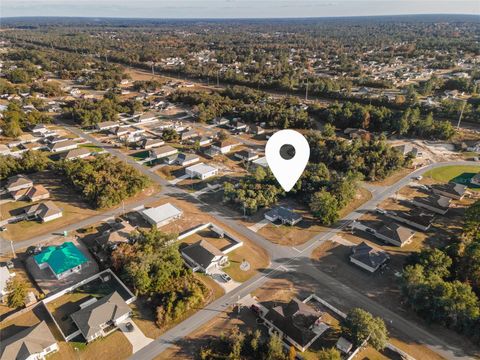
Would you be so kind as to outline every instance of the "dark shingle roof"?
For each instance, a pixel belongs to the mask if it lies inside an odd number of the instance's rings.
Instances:
[[[288,303],[289,304],[276,306],[269,310],[265,317],[285,334],[302,346],[307,345],[316,335],[310,328],[322,315],[322,313],[317,311],[308,305],[295,298]]]
[[[125,302],[123,298],[116,291],[89,305],[84,308],[79,310],[71,315],[72,319],[79,328],[86,339],[101,330],[101,325],[102,325],[110,321],[117,319],[131,311],[130,307]]]
[[[389,259],[389,255],[384,252],[373,248],[366,243],[363,242],[358,245],[352,248],[352,253],[350,257],[372,268],[377,268]]]
[[[187,256],[193,260],[204,268],[208,267],[215,256],[220,256],[224,254],[214,246],[209,243],[205,240],[201,240],[182,249],[182,252]]]

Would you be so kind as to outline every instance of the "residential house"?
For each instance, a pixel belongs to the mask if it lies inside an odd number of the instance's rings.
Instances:
[[[51,201],[48,201],[36,204],[31,206],[25,210],[26,216],[29,218],[35,218],[43,223],[51,221],[59,218],[63,216],[62,210],[58,207]]]
[[[153,122],[157,120],[158,120],[158,113],[154,112],[147,112],[137,116],[133,117],[133,119],[135,122],[142,123],[146,123]]]
[[[366,140],[370,139],[371,135],[369,131],[362,129],[352,128],[348,128],[344,130],[344,134],[348,135],[350,138],[351,139],[364,139]]]
[[[186,173],[186,174],[190,176],[190,178],[198,178],[202,180],[215,176],[218,174],[218,169],[212,166],[204,164],[205,163],[198,163],[200,164],[193,165],[185,169]]]
[[[283,224],[288,224],[293,226],[302,220],[302,216],[299,214],[291,210],[284,207],[279,206],[267,211],[264,215],[265,219],[270,220],[268,221],[274,222],[278,220]]]
[[[250,132],[255,135],[261,135],[265,133],[265,129],[263,127],[256,125],[252,125],[250,128]]]
[[[65,242],[58,246],[49,246],[41,252],[33,257],[40,269],[44,269],[48,268],[57,279],[62,279],[74,273],[77,273],[81,270],[82,266],[88,262],[88,260],[84,254],[71,242]]]
[[[268,163],[265,156],[262,157],[252,161],[252,165],[257,166],[263,167],[263,168],[267,169],[268,167]]]
[[[269,330],[270,334],[275,333],[279,334],[284,342],[293,346],[302,352],[306,351],[323,333],[329,329],[329,326],[322,321],[323,313],[314,309],[314,308],[294,297],[289,303],[275,306],[268,310],[266,314],[261,313],[261,316]]]
[[[29,143],[24,143],[19,146],[24,150],[29,151],[35,151],[40,150],[45,148],[47,147],[43,144],[36,142],[33,142]]]
[[[32,128],[32,132],[34,136],[43,137],[47,135],[44,135],[50,133],[50,131],[45,124],[37,124]]]
[[[467,186],[451,182],[450,183],[444,184],[439,184],[431,185],[431,190],[432,188],[433,193],[451,198],[452,199],[461,200],[464,196],[467,190]]]
[[[0,301],[2,301],[4,297],[4,296],[8,294],[7,289],[7,285],[10,279],[14,276],[15,276],[15,273],[11,273],[7,267],[8,266],[0,266]]]
[[[195,163],[199,161],[200,159],[197,155],[193,154],[179,153],[174,162],[179,165],[182,166],[187,166]]]
[[[224,117],[219,117],[215,118],[214,121],[213,121],[215,125],[220,126],[228,125],[230,122],[230,120]]]
[[[50,136],[45,139],[46,142],[51,145],[62,142],[69,140],[68,138],[60,136],[54,135],[52,136]]]
[[[445,215],[449,209],[452,199],[441,195],[432,194],[426,197],[416,197],[411,200],[412,204],[419,207],[433,212],[438,214]]]
[[[43,321],[35,325],[24,329],[9,338],[2,338],[0,345],[0,360],[44,360],[47,355],[59,350],[59,347],[46,322]]]
[[[204,136],[195,137],[191,139],[190,140],[191,143],[194,144],[197,142],[198,142],[199,146],[205,146],[213,142],[212,138]]]
[[[430,227],[435,217],[433,213],[427,211],[420,208],[412,208],[407,211],[399,210],[387,210],[386,216],[393,219],[397,221],[408,225],[422,231],[427,231]]]
[[[183,132],[180,134],[181,138],[181,141],[186,141],[188,140],[199,136],[198,132],[192,129],[193,130],[188,130]]]
[[[374,235],[378,238],[387,243],[397,246],[401,247],[411,242],[412,239],[416,232],[412,230],[397,224],[397,223],[390,221],[384,221],[383,225],[380,229],[376,231]]]
[[[92,155],[92,153],[89,149],[84,147],[80,147],[69,151],[66,154],[64,158],[66,160],[72,160],[85,158],[91,155]]]
[[[251,150],[242,150],[240,151],[235,153],[235,158],[236,158],[243,161],[249,162],[254,160],[258,158],[259,156],[257,153]]]
[[[223,154],[229,153],[234,147],[239,145],[238,141],[232,138],[228,139],[214,142],[212,145],[212,148],[217,151]]]
[[[23,189],[27,189],[33,186],[33,182],[26,176],[22,175],[16,175],[9,178],[8,177],[7,183],[5,187],[8,192],[14,192]]]
[[[389,256],[386,252],[376,249],[363,242],[358,245],[353,247],[350,257],[350,261],[354,264],[372,273],[376,271],[385,264],[389,260]]]
[[[145,139],[141,139],[138,143],[141,148],[146,150],[154,148],[159,147],[165,144],[165,143],[162,139],[158,138],[143,138]]]
[[[170,203],[166,203],[157,207],[142,210],[140,213],[142,216],[149,224],[158,228],[178,219],[183,215],[183,211],[177,208]]]
[[[151,149],[150,152],[150,157],[154,159],[159,159],[173,155],[178,153],[177,149],[169,145],[165,145],[160,147]]]
[[[102,131],[109,130],[115,128],[119,126],[119,123],[114,121],[107,121],[103,122],[97,123],[95,127],[99,130]]]
[[[97,338],[106,336],[116,330],[119,324],[128,319],[132,315],[132,310],[118,292],[114,292],[98,300],[95,298],[89,300],[85,303],[80,305],[81,309],[70,315],[70,317],[80,331],[87,342],[91,342]]]
[[[76,149],[79,145],[75,142],[70,140],[64,140],[66,141],[62,141],[51,144],[49,146],[50,151],[55,153],[67,151],[72,149]]]
[[[185,260],[187,265],[191,267],[193,271],[200,271],[210,275],[215,269],[219,269],[228,262],[228,256],[207,241],[202,239],[202,240],[182,248],[181,253]]]
[[[473,176],[470,180],[470,182],[473,186],[474,185],[480,186],[480,173],[477,173],[477,174]]]
[[[39,184],[37,184],[28,189],[28,190],[25,196],[29,201],[34,202],[47,199],[51,196],[49,192],[43,185]]]
[[[247,132],[249,129],[248,125],[240,121],[236,120],[231,122],[230,127],[232,131],[233,132],[238,134],[239,133]]]

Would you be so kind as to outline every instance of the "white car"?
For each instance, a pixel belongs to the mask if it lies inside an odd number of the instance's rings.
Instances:
[[[418,176],[417,176],[413,179],[418,180],[422,180],[423,178],[424,177],[420,175]]]

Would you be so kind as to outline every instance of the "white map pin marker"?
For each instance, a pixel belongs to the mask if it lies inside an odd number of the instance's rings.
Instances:
[[[267,162],[277,180],[286,192],[291,190],[303,172],[309,159],[310,153],[310,148],[308,143],[304,136],[298,132],[293,130],[282,130],[275,133],[267,142],[265,151]],[[287,152],[294,156],[287,160],[281,155]],[[291,148],[292,145],[294,149],[294,155]]]

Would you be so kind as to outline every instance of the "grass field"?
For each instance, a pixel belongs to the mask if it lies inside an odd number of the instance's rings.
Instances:
[[[480,165],[464,165],[462,166],[448,166],[437,168],[427,171],[424,175],[424,177],[428,177],[434,180],[442,182],[448,182],[452,181],[461,184],[469,186],[471,188],[476,188],[480,190],[480,187],[472,186],[470,183],[470,179],[476,174],[480,172]]]

